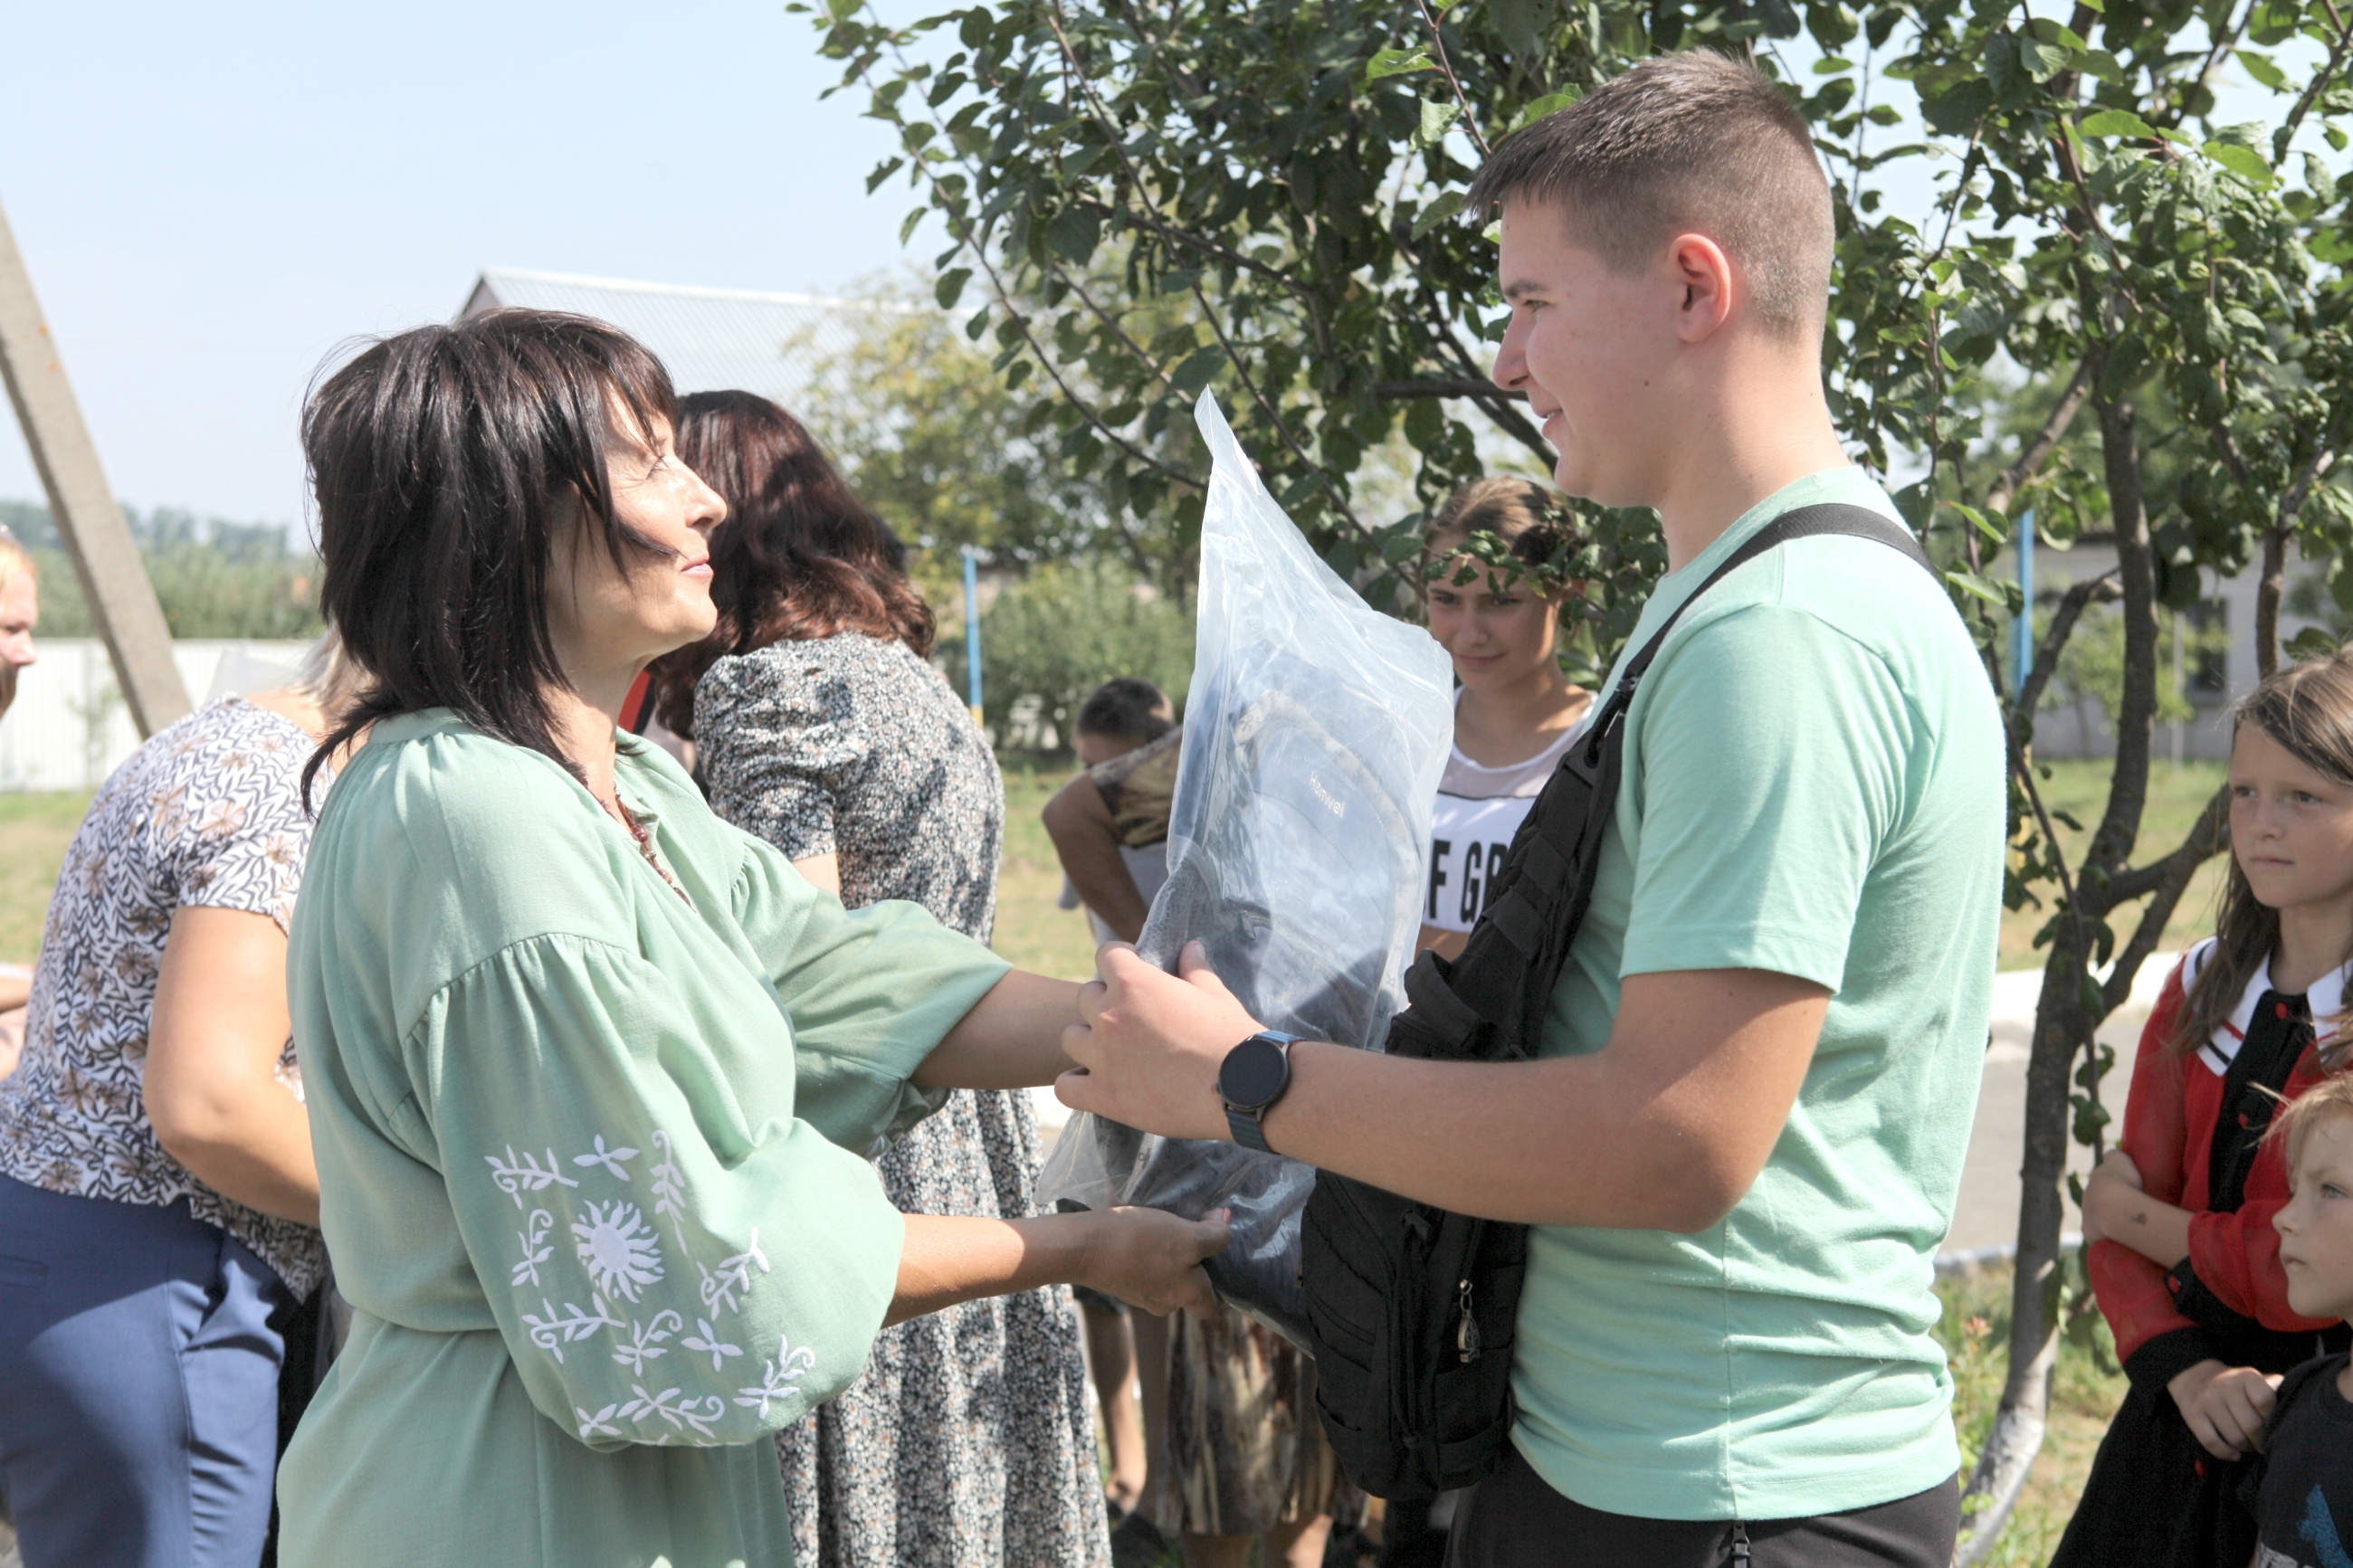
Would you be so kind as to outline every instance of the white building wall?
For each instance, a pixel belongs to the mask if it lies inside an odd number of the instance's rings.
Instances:
[[[140,740],[122,702],[103,643],[94,639],[41,638],[37,641],[38,661],[19,673],[16,700],[0,721],[0,791],[93,791],[136,747]],[[217,696],[279,686],[292,678],[310,645],[303,642],[175,641],[174,657],[192,699],[200,704]]]

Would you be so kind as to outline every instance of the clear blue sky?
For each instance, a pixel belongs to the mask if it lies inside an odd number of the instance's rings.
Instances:
[[[897,235],[910,195],[900,184],[867,197],[863,178],[892,143],[851,94],[818,102],[838,70],[815,54],[815,30],[776,1],[414,0],[358,5],[246,0],[207,8],[148,3],[7,6],[0,37],[13,68],[0,103],[0,193],[117,493],[137,506],[176,505],[233,518],[298,522],[305,514],[295,426],[302,390],[321,360],[343,340],[450,317],[485,264],[770,289],[836,289],[902,263]],[[41,492],[12,417],[0,416],[0,497],[37,499]],[[939,248],[918,236],[913,260]]]

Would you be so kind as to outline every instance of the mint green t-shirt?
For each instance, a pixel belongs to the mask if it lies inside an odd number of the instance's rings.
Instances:
[[[1629,710],[1623,782],[1591,909],[1555,990],[1545,1053],[1590,1053],[1608,1043],[1625,974],[1722,968],[1764,969],[1812,980],[1835,992],[1802,1089],[1764,1170],[1731,1215],[1704,1233],[1537,1226],[1518,1324],[1515,1442],[1550,1486],[1590,1508],[1654,1519],[1768,1520],[1853,1510],[1938,1486],[1958,1467],[1947,1363],[1934,1339],[1933,1255],[1948,1227],[1975,1108],[1988,1029],[2003,864],[2005,750],[1996,702],[1970,641],[1941,587],[1908,558],[1869,539],[1817,536],[1779,545],[1725,577],[1677,622]],[[1897,515],[1883,491],[1858,470],[1841,468],[1799,479],[1748,511],[1704,553],[1662,581],[1628,646],[1630,655],[1739,545],[1782,511],[1833,500]]]

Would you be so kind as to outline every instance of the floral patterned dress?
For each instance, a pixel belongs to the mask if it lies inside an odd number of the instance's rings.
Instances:
[[[828,1568],[1096,1568],[1110,1562],[1104,1509],[1075,1313],[1065,1288],[972,1302],[882,1331],[860,1381],[778,1438],[800,1562]],[[943,677],[902,644],[848,633],[717,660],[697,688],[695,733],[702,778],[718,815],[764,837],[793,859],[837,854],[844,902],[853,908],[896,898],[923,904],[946,926],[985,941],[990,932],[1003,822],[1002,782],[986,742]],[[877,1162],[887,1195],[902,1212],[1012,1217],[1033,1213],[1039,1134],[1026,1095],[1000,1091],[956,1091],[941,1110],[891,1146]]]

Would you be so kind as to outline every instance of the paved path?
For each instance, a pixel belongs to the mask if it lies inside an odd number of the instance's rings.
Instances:
[[[1996,977],[1991,1042],[1987,1053],[1977,1116],[1947,1252],[1960,1252],[2014,1243],[2018,1218],[2028,1045],[2042,978],[2040,970],[2004,973]],[[2116,1049],[2116,1067],[2103,1080],[2102,1100],[2111,1112],[2110,1142],[2120,1130],[2132,1065],[2142,1025],[2178,955],[2153,954],[2137,973],[2133,998],[2104,1025],[2097,1037]],[[2089,1173],[2089,1152],[2072,1144],[2069,1170]],[[2081,1227],[2072,1201],[2064,1228],[2071,1233]]]

